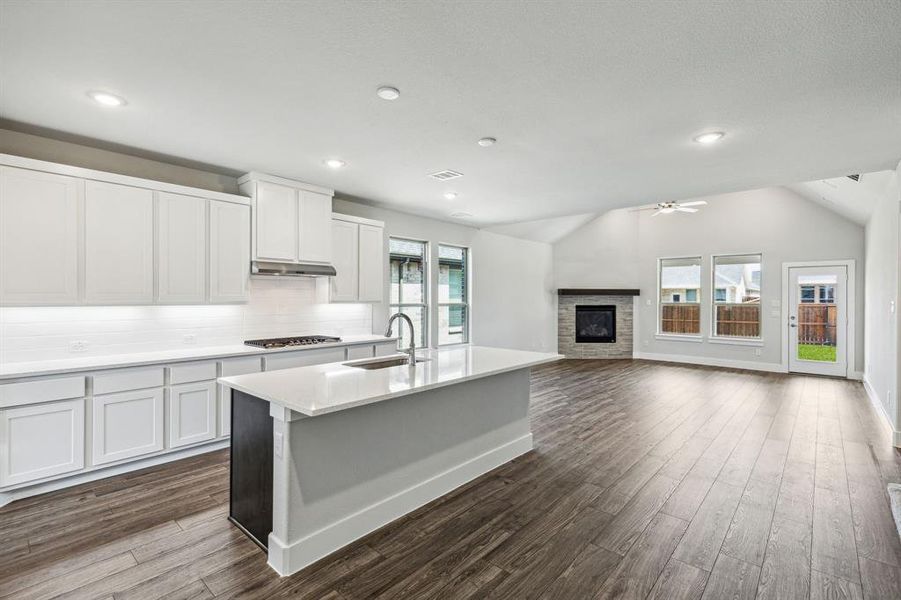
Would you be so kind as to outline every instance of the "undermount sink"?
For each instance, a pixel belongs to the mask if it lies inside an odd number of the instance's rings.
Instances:
[[[342,363],[346,366],[365,369],[369,370],[386,368],[405,365],[409,365],[409,358],[406,356],[392,356],[388,357]],[[426,361],[430,359],[417,358],[415,362],[418,363]]]

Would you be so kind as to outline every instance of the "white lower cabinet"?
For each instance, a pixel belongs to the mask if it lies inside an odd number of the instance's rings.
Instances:
[[[255,373],[262,371],[262,359],[258,356],[253,357],[247,357],[224,359],[220,362],[220,376],[227,377]],[[217,385],[218,389],[219,427],[219,437],[228,437],[231,433],[231,389],[223,385]]]
[[[363,345],[361,346],[349,346],[347,349],[347,359],[350,360],[364,359],[373,357],[374,353],[374,345]]]
[[[157,452],[164,450],[164,392],[162,388],[153,388],[102,395],[93,397],[92,458],[92,465],[98,465]]]
[[[389,343],[376,344],[375,349],[375,356],[385,356],[398,353],[397,345],[397,341],[393,341]]]
[[[344,347],[337,348],[309,350],[288,353],[280,353],[264,356],[265,371],[269,371],[336,362],[344,361],[346,356]]]
[[[175,448],[214,439],[216,435],[217,423],[217,404],[216,385],[215,381],[201,382],[170,386],[168,393],[168,448]]]
[[[84,399],[78,399],[45,403],[0,410],[0,487],[18,484],[80,470],[84,467]]]

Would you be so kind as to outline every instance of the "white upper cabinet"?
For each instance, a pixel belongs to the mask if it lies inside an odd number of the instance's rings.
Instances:
[[[189,196],[160,192],[157,201],[157,251],[158,279],[157,302],[165,303],[200,304],[206,300],[207,242],[207,200]]]
[[[256,259],[261,260],[296,262],[298,255],[298,234],[299,214],[296,189],[264,181],[256,182],[255,207]]]
[[[299,260],[307,262],[318,262],[327,263],[331,261],[331,234],[332,230],[329,226],[331,221],[332,197],[326,194],[304,190],[299,190],[300,224],[299,235]]]
[[[332,222],[332,263],[338,273],[327,280],[316,282],[321,300],[333,302],[381,302],[383,298],[383,275],[385,267],[385,253],[382,222],[345,215],[334,214]],[[322,298],[323,291],[327,291],[327,298]]]
[[[319,263],[326,264],[331,262],[331,210],[333,191],[293,180],[257,173],[248,173],[239,179],[240,191],[252,198],[253,261],[292,263]]]
[[[82,181],[76,178],[9,167],[0,167],[0,303],[7,305],[67,305],[79,303],[79,210],[81,199]]]
[[[358,251],[359,257],[359,302],[381,302],[383,298],[383,276],[384,262],[383,258],[384,252],[383,227],[365,224],[359,224],[359,247]]]
[[[337,275],[330,278],[331,290],[330,301],[356,301],[358,297],[359,281],[359,266],[358,262],[359,250],[359,228],[358,224],[340,220],[333,220],[331,225],[332,233],[332,259]]]
[[[0,306],[234,303],[248,301],[251,255],[250,198],[0,154]],[[292,205],[297,211],[295,190],[287,187]],[[295,256],[297,219],[291,226]]]
[[[154,301],[153,284],[154,275],[153,246],[154,216],[153,209],[153,192],[147,189],[96,181],[85,181],[85,300],[90,304],[150,304]]]
[[[209,263],[209,299],[211,303],[245,302],[249,300],[250,246],[251,241],[250,220],[250,206],[211,200],[209,208]]]

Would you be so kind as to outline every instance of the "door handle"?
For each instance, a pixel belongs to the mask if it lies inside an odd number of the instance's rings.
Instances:
[[[796,323],[792,323],[791,322],[790,327],[794,327],[793,328],[797,327],[797,324]]]

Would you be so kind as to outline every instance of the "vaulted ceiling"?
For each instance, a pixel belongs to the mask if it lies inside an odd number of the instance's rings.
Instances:
[[[445,219],[458,212],[471,213],[468,223],[487,225],[599,212],[613,208],[893,168],[901,157],[901,6],[897,0],[858,2],[580,2],[344,2],[339,0],[294,2],[81,2],[5,0],[0,6],[0,116],[13,121],[210,164],[235,172],[258,170],[332,187],[344,196],[362,198],[397,209]],[[99,106],[86,96],[90,89],[122,95],[129,104],[116,110]],[[691,140],[709,129],[726,131],[726,138],[710,147]],[[442,168],[463,172],[463,177],[442,183],[427,176]],[[393,102],[377,98],[375,89],[389,83],[402,92]],[[335,171],[323,164],[326,158],[341,158],[348,165]],[[486,135],[499,139],[493,147],[481,147],[475,142]]]

